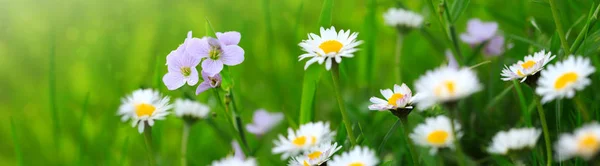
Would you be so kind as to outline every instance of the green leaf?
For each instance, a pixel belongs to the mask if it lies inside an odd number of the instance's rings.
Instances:
[[[314,102],[316,90],[320,76],[323,71],[321,66],[316,65],[312,65],[305,71],[304,78],[302,85],[302,92],[300,110],[300,116],[299,123],[302,124],[308,123],[314,119]]]
[[[302,86],[302,91],[300,113],[300,118],[299,123],[302,124],[312,121],[314,116],[314,102],[316,90],[319,79],[322,72],[322,68],[320,68],[316,65],[311,65],[305,72],[304,78]],[[331,24],[333,0],[325,0],[322,7],[321,14],[319,20],[319,25],[323,27],[326,26],[330,26]]]
[[[220,72],[222,79],[220,88],[225,91],[229,91],[230,89],[233,85],[233,81],[231,77],[230,71],[228,66],[224,66],[223,70]]]
[[[463,13],[469,4],[470,2],[470,0],[455,0],[452,5],[450,10],[451,18],[452,16],[451,21],[452,23],[456,22],[457,19],[458,21],[459,16]]]
[[[320,14],[319,23],[320,26],[325,27],[331,26],[332,22],[332,16],[333,0],[324,0],[322,9]]]
[[[214,28],[211,23],[208,19],[207,17],[206,19],[206,23],[205,27],[206,33],[205,35],[211,37],[216,37],[215,33]]]
[[[344,123],[342,122],[340,122],[339,127],[338,127],[336,136],[335,141],[339,143],[340,146],[347,147],[344,149],[349,149],[349,146],[345,146],[345,141],[347,137],[347,134]]]

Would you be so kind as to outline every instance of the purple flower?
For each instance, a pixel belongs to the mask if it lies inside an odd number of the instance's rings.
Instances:
[[[169,90],[174,90],[179,88],[185,84],[192,86],[198,84],[198,72],[196,67],[200,62],[201,59],[199,57],[195,57],[187,53],[185,48],[191,38],[191,31],[190,31],[184,43],[180,45],[177,49],[171,52],[167,57],[168,73],[163,76],[163,81]]]
[[[460,35],[461,40],[473,46],[484,42],[489,40],[496,35],[496,33],[498,29],[498,24],[495,22],[481,22],[479,19],[475,18],[468,21],[467,30],[467,32]]]
[[[248,132],[255,134],[258,136],[261,136],[270,130],[276,125],[282,121],[283,119],[283,113],[270,113],[263,109],[258,109],[260,110],[255,111],[253,117],[253,123],[251,124],[246,125],[246,128]]]
[[[191,41],[189,45],[187,45],[187,50],[192,54],[201,58],[207,58],[202,62],[202,66],[203,72],[209,73],[209,76],[213,76],[219,73],[223,68],[223,64],[230,66],[238,65],[244,61],[244,50],[237,45],[241,38],[240,32],[226,32],[224,33],[216,33],[217,39],[211,37],[207,37],[200,39],[195,39]]]
[[[234,152],[234,158],[241,160],[245,160],[245,155],[240,145],[237,141],[232,141],[232,145]]]
[[[445,55],[448,62],[448,67],[454,68],[457,69],[459,68],[459,66],[452,52],[448,49],[445,51]]]
[[[496,36],[489,40],[489,41],[485,47],[485,51],[486,55],[497,56],[501,54],[505,51],[504,45],[505,39],[503,36]]]
[[[209,74],[203,71],[202,70],[202,74],[203,82],[197,87],[196,94],[197,95],[209,89],[210,88],[215,88],[219,86],[220,86],[222,79],[220,75],[218,74],[217,74],[213,76],[209,76]]]

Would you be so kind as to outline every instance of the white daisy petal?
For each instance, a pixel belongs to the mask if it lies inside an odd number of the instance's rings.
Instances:
[[[542,103],[546,103],[556,99],[566,98],[570,98],[574,97],[576,91],[582,90],[592,82],[588,78],[596,69],[591,64],[589,58],[585,58],[580,56],[576,56],[570,55],[567,59],[552,65],[549,65],[545,70],[541,71],[541,75],[538,81],[538,85],[535,92],[542,97]]]

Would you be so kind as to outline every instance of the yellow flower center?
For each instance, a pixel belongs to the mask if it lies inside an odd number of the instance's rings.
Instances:
[[[440,96],[443,94],[441,93],[445,91],[448,92],[452,97],[455,93],[455,82],[453,81],[446,81],[441,85],[440,85],[436,88],[434,92],[435,92],[436,96]]]
[[[186,76],[190,76],[191,72],[191,71],[190,67],[182,67],[181,70],[182,75],[188,77]]]
[[[336,40],[329,40],[320,44],[319,48],[321,48],[325,53],[326,54],[333,52],[334,52],[338,53],[341,49],[343,46],[343,44]]]
[[[352,163],[351,163],[347,166],[364,166],[366,165],[361,162],[354,162]]]
[[[536,62],[532,60],[530,60],[526,62],[520,65],[523,67],[521,68],[528,69],[532,67],[536,64]]]
[[[427,140],[428,142],[435,145],[440,145],[445,143],[449,135],[449,133],[445,131],[441,130],[437,130],[432,132],[428,135]]]
[[[144,103],[142,103],[135,106],[136,108],[136,113],[138,117],[141,117],[145,115],[150,116],[152,115],[155,110],[155,107],[152,105]]]
[[[518,76],[522,77],[525,75],[520,71],[522,70],[517,70],[517,74]]]
[[[399,93],[396,93],[392,95],[388,100],[388,104],[390,105],[397,106],[397,101],[403,98],[403,95]]]
[[[217,60],[219,59],[221,55],[221,51],[217,48],[211,48],[211,50],[209,52],[209,58],[213,60]]]
[[[323,153],[319,151],[315,151],[315,152],[308,154],[309,159],[312,160],[319,157],[319,156]]]
[[[301,146],[305,145],[307,141],[307,137],[305,136],[302,136],[298,137],[292,141],[293,144],[297,146]],[[316,143],[316,137],[312,136],[311,137],[311,143],[314,144]]]
[[[600,143],[596,137],[592,134],[587,134],[587,135],[582,138],[584,139],[579,140],[579,150],[582,151],[596,151],[599,147]]]
[[[571,83],[575,82],[578,78],[578,77],[577,73],[573,72],[568,72],[559,77],[556,81],[554,87],[557,90],[563,89],[566,86]]]
[[[303,163],[303,166],[310,166],[306,161],[306,159]]]

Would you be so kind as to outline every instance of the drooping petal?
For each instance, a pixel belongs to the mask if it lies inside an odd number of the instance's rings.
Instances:
[[[228,45],[230,46],[225,46],[223,49],[223,54],[221,58],[224,64],[231,66],[237,65],[243,62],[244,60],[244,50],[240,47],[236,45]]]
[[[163,81],[166,86],[169,90],[174,90],[179,88],[184,85],[186,81],[184,77],[181,73],[173,72],[169,72],[163,76]]]
[[[201,83],[197,88],[196,91],[196,95],[198,95],[203,92],[209,89],[210,87],[211,89],[210,83],[209,83],[205,81],[206,82]]]
[[[229,32],[222,33],[218,32],[217,31],[216,35],[220,42],[221,41],[223,44],[228,45],[238,45],[240,41],[241,37],[241,35],[239,32],[231,31]]]
[[[211,77],[219,73],[223,68],[223,62],[218,60],[207,59],[202,62],[202,68],[204,72],[205,72]]]

